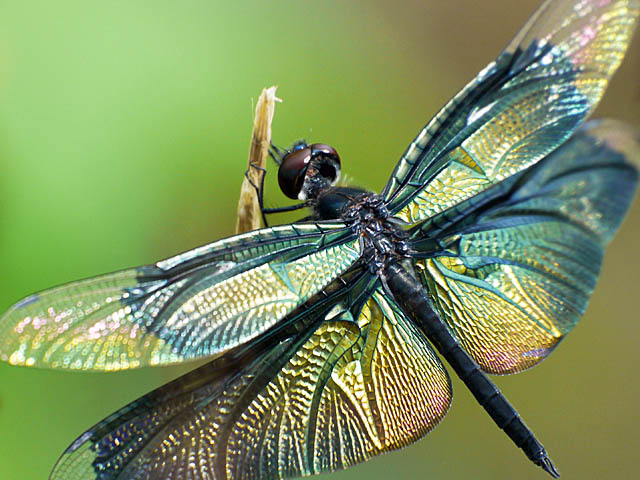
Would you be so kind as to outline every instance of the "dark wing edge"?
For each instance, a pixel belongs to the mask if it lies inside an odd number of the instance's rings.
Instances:
[[[349,268],[359,258],[359,246],[350,230],[338,222],[287,225],[254,231],[209,244],[153,264],[75,282],[32,295],[16,304],[0,317],[0,359],[16,365],[75,370],[109,371],[170,364],[216,355],[259,336],[277,324],[291,312]]]
[[[265,337],[239,355],[240,361],[227,368],[226,355],[123,408],[80,436],[62,456],[51,475],[50,480],[176,479],[219,479],[289,478],[342,469],[378,454],[405,446],[420,438],[438,423],[448,410],[451,399],[450,380],[443,366],[423,336],[382,290],[378,281],[365,270],[360,273],[351,270],[339,285],[329,288],[322,300],[292,315],[300,317],[289,324],[300,327],[295,331],[282,329],[277,336]]]
[[[591,294],[595,287],[605,249],[623,220],[636,192],[640,162],[640,132],[614,120],[588,122],[569,140],[549,156],[517,177],[504,194],[459,220],[451,223],[434,218],[432,223],[426,222],[414,231],[415,245],[425,245],[424,236],[436,231],[441,251],[432,254],[426,252],[417,265],[435,308],[467,351],[486,372],[501,374],[518,372],[535,365],[548,356],[577,323],[586,309]]]
[[[611,77],[621,62],[636,25],[640,7],[639,0],[564,0],[544,3],[506,49],[440,111],[416,137],[397,165],[383,192],[384,198],[393,214],[410,224],[418,223],[451,208],[473,196],[485,193],[498,183],[539,161],[564,142],[597,105]]]

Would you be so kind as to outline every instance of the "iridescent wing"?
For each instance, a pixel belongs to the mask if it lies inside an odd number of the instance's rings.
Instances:
[[[365,271],[358,273],[352,269],[346,278],[328,287],[325,298],[302,313],[311,322],[305,330],[282,330],[267,340],[255,342],[249,350],[234,352],[234,360],[225,355],[130,404],[98,424],[77,439],[62,456],[51,475],[51,480],[128,479],[219,479],[290,478],[341,469],[381,453],[402,447],[418,439],[436,425],[446,412],[452,399],[449,376],[424,337]]]
[[[532,366],[543,360],[575,325],[583,313],[596,282],[605,248],[620,224],[636,191],[638,174],[631,162],[640,167],[640,135],[616,121],[587,123],[567,142],[532,168],[523,172],[505,193],[491,204],[477,210],[473,214],[443,228],[437,226],[446,223],[436,217],[412,233],[420,245],[425,243],[423,236],[436,233],[442,252],[417,262],[420,272],[435,307],[465,349],[486,372],[502,374],[517,372]]]
[[[135,368],[147,365],[163,365],[219,354],[260,335],[272,328],[352,265],[359,256],[359,246],[350,230],[341,223],[297,224],[254,231],[207,245],[154,264],[72,283],[33,295],[19,302],[0,317],[0,359],[13,364],[51,368],[101,371]]]
[[[610,78],[621,62],[636,24],[640,4],[639,0],[547,0],[504,52],[443,108],[440,112],[416,137],[400,160],[383,192],[392,214],[413,225],[445,211],[456,216],[457,205],[475,195],[477,204],[501,190],[492,186],[538,162],[565,141],[598,103]]]

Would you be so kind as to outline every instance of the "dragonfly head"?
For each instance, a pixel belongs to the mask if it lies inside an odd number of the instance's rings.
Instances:
[[[321,191],[336,184],[340,175],[340,158],[336,150],[329,145],[317,143],[309,145],[301,141],[282,157],[278,173],[278,180],[281,190],[287,197],[304,201],[316,198]]]

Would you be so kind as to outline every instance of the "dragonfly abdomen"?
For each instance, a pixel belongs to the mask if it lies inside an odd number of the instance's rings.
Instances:
[[[559,474],[542,445],[498,388],[484,373],[477,364],[463,349],[447,327],[440,319],[433,309],[430,300],[422,286],[397,262],[391,261],[384,269],[382,278],[396,300],[409,316],[417,322],[418,326],[452,367],[474,396],[495,422],[528,457],[532,461],[557,479]]]

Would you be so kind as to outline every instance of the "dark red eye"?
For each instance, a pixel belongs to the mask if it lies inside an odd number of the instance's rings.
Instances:
[[[306,172],[312,157],[312,148],[308,146],[303,148],[293,151],[284,156],[280,165],[278,172],[278,182],[282,192],[288,197],[292,199],[298,199],[298,195],[303,187]]]
[[[309,145],[314,155],[317,153],[323,153],[329,156],[335,157],[339,159],[338,153],[332,146],[325,144],[320,143],[317,143]]]

